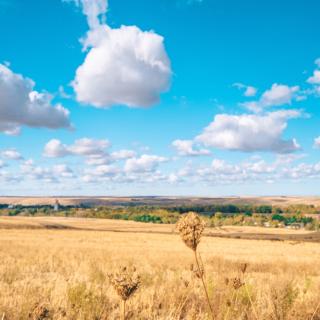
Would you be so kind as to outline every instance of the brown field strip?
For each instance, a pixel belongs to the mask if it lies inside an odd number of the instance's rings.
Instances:
[[[0,217],[0,229],[39,229],[62,230],[87,231],[115,232],[124,233],[162,234],[171,234],[176,233],[175,226],[171,225],[143,223],[128,221],[101,219],[67,218],[53,217]],[[273,228],[230,226],[231,227],[213,228],[207,228],[204,233],[205,236],[214,237],[236,239],[259,240],[281,241],[314,242],[320,242],[320,232],[308,232],[304,230],[293,230]]]

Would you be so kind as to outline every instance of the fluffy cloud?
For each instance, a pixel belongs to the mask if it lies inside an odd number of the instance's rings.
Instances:
[[[50,168],[46,167],[43,167],[35,165],[33,160],[27,160],[20,166],[21,168],[21,173],[25,176],[31,179],[35,180],[39,180],[47,182],[59,182],[60,179],[70,178],[74,178],[75,176],[71,168],[64,164],[57,164]]]
[[[205,149],[195,149],[194,146],[194,142],[191,140],[178,140],[180,139],[173,141],[172,145],[176,150],[180,156],[197,156],[210,155],[211,153],[209,150]]]
[[[279,106],[285,104],[290,104],[293,98],[294,93],[295,93],[299,90],[299,86],[290,87],[286,85],[277,84],[273,84],[270,90],[265,91],[262,96],[261,100],[264,106]]]
[[[242,104],[249,110],[255,112],[261,112],[264,108],[274,106],[279,106],[287,104],[291,104],[293,99],[299,99],[298,93],[299,89],[299,86],[290,87],[286,85],[274,83],[270,89],[264,92],[258,101],[247,102]]]
[[[121,184],[126,183],[143,183],[143,184],[152,182],[161,181],[166,181],[169,179],[168,176],[162,173],[158,169],[159,165],[167,160],[166,158],[154,155],[145,155],[138,157],[131,158],[126,160],[123,166],[107,163],[109,164],[96,165],[96,166],[85,169],[82,178],[83,181],[89,183],[95,183],[99,182],[102,183],[106,182],[121,183]]]
[[[144,32],[134,26],[123,26],[118,29],[111,29],[105,26],[97,30],[90,31],[86,41],[86,45],[91,47],[84,62],[77,70],[73,86],[77,96],[77,100],[82,103],[90,104],[96,107],[109,107],[113,105],[126,105],[130,107],[148,107],[158,102],[160,93],[168,89],[171,75],[170,62],[165,51],[162,37],[152,32]]]
[[[215,116],[214,120],[208,127],[204,129],[203,133],[196,137],[195,141],[208,147],[212,147],[231,150],[236,150],[248,152],[257,151],[270,151],[278,153],[290,153],[300,148],[295,139],[286,140],[282,139],[282,135],[287,126],[287,120],[291,118],[296,118],[301,115],[299,111],[293,110],[280,110],[282,111],[271,112],[265,115],[254,115],[250,114],[238,115],[219,114]]]
[[[107,140],[95,140],[87,138],[84,138],[77,140],[72,145],[68,145],[62,144],[61,140],[54,139],[50,140],[46,145],[44,149],[44,155],[47,157],[63,157],[69,155],[92,156],[101,156],[105,155],[106,149],[112,144]]]
[[[159,102],[160,94],[169,88],[171,75],[170,61],[165,50],[163,37],[151,31],[143,31],[135,26],[122,26],[117,29],[113,29],[101,21],[100,16],[105,14],[107,10],[106,0],[80,0],[75,2],[83,7],[83,12],[87,17],[90,29],[82,41],[85,50],[90,49],[82,65],[78,67],[73,84],[77,99],[81,103],[92,105],[99,108],[110,107],[114,105],[125,105],[131,107],[148,107]]]
[[[22,160],[23,158],[22,156],[17,150],[13,149],[9,149],[2,151],[1,154],[3,158],[13,160]]]
[[[21,126],[38,127],[44,127],[53,129],[62,128],[70,128],[69,111],[61,106],[60,104],[53,106],[51,103],[52,97],[46,93],[40,93],[34,90],[35,83],[31,80],[13,72],[5,65],[0,64],[0,131],[1,131],[7,134],[18,134]]]
[[[160,163],[168,161],[167,160],[167,158],[154,155],[147,155],[145,154],[138,158],[136,158],[128,159],[125,164],[124,169],[125,171],[129,173],[148,172],[154,171],[158,166]]]
[[[56,139],[52,139],[45,145],[44,152],[44,156],[49,157],[55,158],[56,157],[63,157],[69,154],[68,149],[67,151],[67,146],[61,143],[61,141]]]

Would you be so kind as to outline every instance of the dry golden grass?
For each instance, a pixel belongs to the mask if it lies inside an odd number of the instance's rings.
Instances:
[[[120,220],[85,218],[73,218],[45,216],[43,217],[30,217],[16,216],[12,217],[4,216],[0,216],[0,228],[41,228],[48,228],[56,226],[56,228],[73,228],[91,230],[129,232],[140,232],[171,233],[175,232],[175,225],[169,224],[148,224],[139,222]],[[310,231],[303,229],[296,230],[294,229],[257,227],[249,226],[221,226],[223,227],[212,228],[208,228],[204,231],[207,235],[211,233],[218,234],[255,234],[286,235],[302,235],[309,234]]]
[[[186,247],[177,234],[145,233],[136,232],[144,227],[148,231],[163,227],[172,231],[172,226],[161,226],[136,224],[137,228],[127,222],[102,220],[101,223],[125,232],[88,230],[38,229],[0,229],[0,318],[5,314],[5,319],[58,319],[79,320],[120,319],[119,298],[109,281],[108,274],[112,273],[122,265],[134,265],[141,276],[141,284],[139,289],[127,303],[127,319],[209,319],[208,310],[200,281],[189,268],[194,261],[194,256],[191,250]],[[315,313],[316,307],[320,300],[320,247],[318,243],[232,239],[203,237],[198,247],[206,271],[205,279],[216,320],[251,319],[320,319],[320,309]],[[74,219],[66,221],[59,219],[49,219],[51,223],[77,225],[87,223],[87,227],[97,228],[98,222],[94,220]],[[238,287],[233,284],[237,277],[247,285]],[[244,276],[241,270],[243,263],[249,263]],[[39,224],[40,218],[36,218],[28,223]],[[18,220],[12,219],[10,223],[15,224]]]

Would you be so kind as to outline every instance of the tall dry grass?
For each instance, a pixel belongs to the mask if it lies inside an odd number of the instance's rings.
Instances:
[[[120,319],[122,301],[108,279],[108,274],[113,273],[119,265],[137,266],[140,276],[141,286],[127,302],[126,319],[210,319],[207,303],[202,284],[195,272],[194,257],[177,234],[153,234],[60,230],[0,230],[0,320],[3,313],[6,319],[59,319],[78,320]],[[206,274],[205,283],[215,319],[219,320],[244,319],[287,319],[291,320],[320,319],[320,310],[316,308],[320,300],[320,246],[316,243],[305,243],[214,238],[203,237],[197,248],[201,255]],[[243,273],[244,262],[248,264]]]

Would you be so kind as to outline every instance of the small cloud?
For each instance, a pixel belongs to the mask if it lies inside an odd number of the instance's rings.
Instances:
[[[13,160],[23,160],[23,158],[21,154],[15,149],[8,149],[1,152],[2,157],[6,159]]]
[[[105,155],[105,150],[111,146],[110,142],[107,140],[97,140],[86,138],[76,140],[72,145],[68,145],[62,144],[61,140],[54,139],[50,140],[45,146],[44,151],[44,156],[53,158],[64,157],[69,155],[88,156],[101,156]]]
[[[320,147],[320,136],[314,139],[314,148],[315,148],[319,149]]]
[[[314,70],[313,75],[314,76],[309,77],[307,80],[308,83],[313,84],[319,85],[320,83],[320,70]]]
[[[204,149],[194,148],[194,141],[190,140],[176,140],[172,142],[172,145],[176,150],[179,156],[206,156],[211,155],[211,151],[207,149]]]
[[[240,90],[244,90],[243,93],[244,96],[248,97],[252,97],[256,95],[257,91],[257,89],[255,87],[247,85],[240,83],[234,83],[233,86],[234,87],[238,88]]]
[[[264,108],[268,107],[279,106],[287,104],[290,105],[293,99],[297,100],[301,100],[301,95],[300,97],[298,93],[301,87],[295,86],[290,87],[286,85],[274,83],[269,90],[266,90],[261,96],[259,100],[246,102],[241,104],[249,110],[253,112],[261,112]]]

